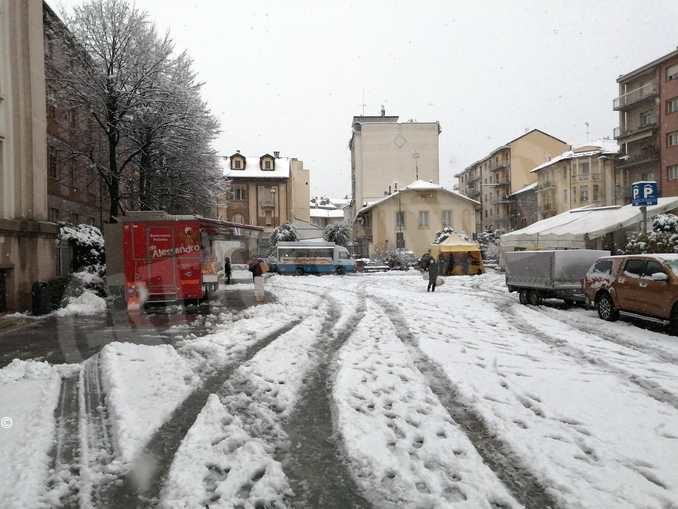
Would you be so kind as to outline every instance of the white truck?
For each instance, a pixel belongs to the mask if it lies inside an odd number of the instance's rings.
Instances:
[[[577,249],[575,250],[524,251],[517,251],[504,253],[504,264],[506,272],[506,283],[510,292],[518,292],[521,304],[541,305],[542,299],[554,298],[563,300],[566,304],[585,303],[585,298],[582,286],[582,281],[588,270],[598,258],[610,255],[610,251]]]

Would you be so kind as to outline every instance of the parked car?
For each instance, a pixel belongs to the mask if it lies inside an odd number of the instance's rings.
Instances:
[[[583,286],[587,304],[596,308],[601,319],[612,321],[618,319],[620,314],[670,326],[673,333],[678,333],[678,254],[653,254],[649,255],[630,255],[602,257],[591,266],[584,279]]]
[[[578,249],[578,250],[518,251],[504,253],[504,262],[506,273],[506,282],[509,292],[518,292],[521,304],[541,305],[542,299],[554,298],[561,299],[567,304],[579,303],[584,304],[585,298],[582,289],[582,281],[592,263],[599,258],[611,254],[607,251]]]

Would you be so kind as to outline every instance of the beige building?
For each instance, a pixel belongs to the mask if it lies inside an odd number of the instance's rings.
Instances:
[[[355,254],[363,257],[383,255],[396,249],[404,249],[420,255],[426,252],[435,238],[436,232],[449,225],[457,231],[472,234],[476,232],[475,225],[476,208],[481,204],[461,194],[446,189],[438,184],[419,180],[387,196],[360,209],[354,223],[354,232]]]
[[[615,159],[619,149],[616,143],[609,140],[603,140],[571,149],[534,168],[531,172],[537,176],[537,193],[538,219],[544,219],[572,209],[588,206],[603,206],[621,204],[621,197],[616,197],[616,192],[622,182],[622,176],[615,173]]]
[[[310,177],[309,170],[304,168],[303,161],[293,158],[280,157],[280,153],[246,156],[238,151],[231,156],[222,158],[224,175],[230,184],[227,195],[220,198],[217,212],[218,218],[240,224],[246,224],[263,227],[265,233],[262,237],[262,243],[266,243],[270,232],[282,224],[300,222],[310,223],[309,203],[310,199],[309,181]]]
[[[511,195],[536,181],[536,175],[530,172],[538,165],[570,148],[565,142],[538,129],[534,129],[496,149],[480,160],[467,167],[464,171],[456,175],[459,181],[459,189],[461,193],[481,202],[480,214],[477,219],[477,230],[501,230],[506,231],[511,229],[512,200]]]
[[[358,210],[372,202],[382,199],[386,194],[395,192],[402,186],[419,179],[435,183],[439,183],[439,135],[441,131],[439,122],[399,122],[399,116],[386,116],[383,108],[381,116],[354,116],[352,124],[352,134],[349,144],[351,155],[351,179],[353,203],[350,215],[354,218]]]
[[[43,5],[41,0],[0,0],[0,312],[7,310],[24,310],[31,306],[31,286],[34,281],[52,279],[56,274],[56,225],[47,221],[46,107],[43,25]]]

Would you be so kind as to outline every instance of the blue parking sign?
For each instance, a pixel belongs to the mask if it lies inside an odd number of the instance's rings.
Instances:
[[[657,205],[658,191],[658,186],[656,181],[640,181],[632,184],[632,206],[648,206]]]

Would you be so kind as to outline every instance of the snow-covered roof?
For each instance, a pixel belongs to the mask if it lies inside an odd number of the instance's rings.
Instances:
[[[344,218],[344,211],[341,209],[334,209],[322,207],[309,207],[310,217],[323,218]]]
[[[265,154],[257,155],[249,155],[241,154],[245,159],[245,168],[241,170],[231,170],[231,156],[224,156],[221,158],[222,166],[222,170],[225,177],[230,178],[289,178],[290,174],[290,163],[291,159],[283,157],[275,158],[275,170],[261,170],[260,165],[260,158]]]
[[[520,230],[501,235],[501,245],[506,247],[529,244],[537,248],[541,246],[550,248],[561,247],[585,247],[585,239],[596,239],[609,233],[617,231],[639,224],[643,218],[640,209],[629,204],[624,206],[591,207],[574,209],[537,222]],[[648,218],[677,209],[678,209],[678,197],[663,197],[658,199],[658,205],[647,207]]]
[[[531,172],[537,172],[553,165],[561,161],[566,160],[586,157],[608,155],[616,155],[619,151],[619,146],[615,140],[606,139],[603,139],[572,148],[552,158],[531,170]]]
[[[513,196],[529,191],[537,189],[538,183],[536,182],[523,187],[510,195]]]
[[[480,202],[472,199],[460,193],[448,189],[441,185],[422,180],[418,180],[391,194],[375,200],[366,200],[367,204],[358,210],[357,215],[368,210],[379,204],[397,196],[400,192],[423,191],[442,191],[473,203],[480,206]]]

